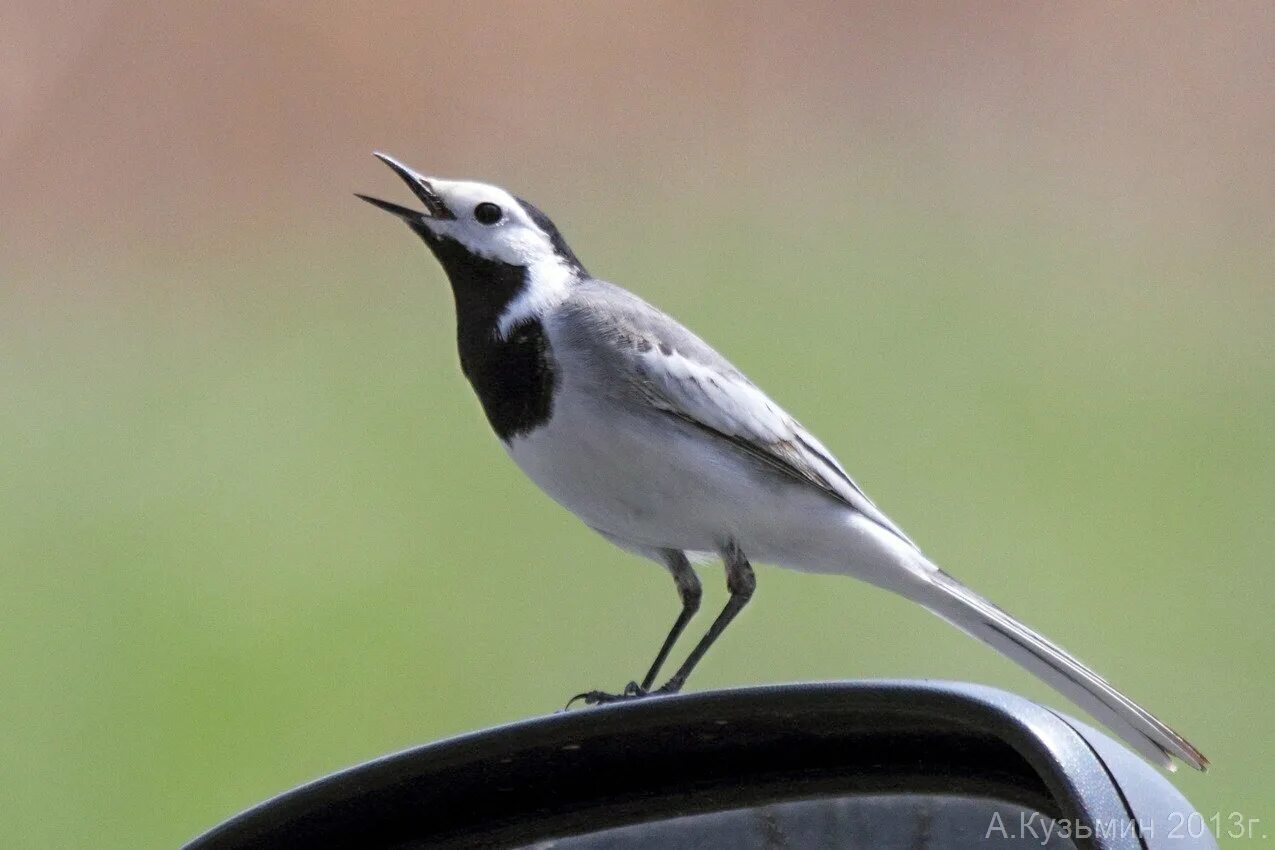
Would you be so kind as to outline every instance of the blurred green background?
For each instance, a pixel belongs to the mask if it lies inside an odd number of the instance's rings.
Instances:
[[[450,294],[431,256],[401,227],[354,200],[353,190],[401,199],[403,187],[368,153],[382,148],[429,173],[503,183],[553,214],[590,269],[641,293],[700,331],[825,440],[872,494],[941,564],[1076,652],[1199,744],[1216,768],[1174,778],[1203,813],[1241,811],[1275,838],[1271,727],[1275,372],[1275,164],[1275,14],[1269,4],[1151,6],[1103,4],[695,5],[312,4],[305,13],[264,3],[17,3],[0,12],[0,196],[5,214],[0,240],[0,806],[13,847],[171,847],[250,803],[333,769],[431,739],[554,710],[579,689],[620,686],[643,670],[676,611],[674,588],[660,569],[611,548],[534,489],[504,456],[456,367]],[[987,682],[1057,704],[1052,692],[923,611],[855,582],[761,568],[757,599],[692,679],[694,688],[838,677],[935,677]],[[707,613],[725,597],[716,567],[706,570]]]

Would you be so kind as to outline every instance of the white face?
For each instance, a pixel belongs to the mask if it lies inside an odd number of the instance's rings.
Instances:
[[[444,180],[425,177],[383,153],[374,154],[401,177],[425,208],[413,209],[363,195],[358,196],[405,221],[431,244],[455,286],[480,286],[483,282],[467,278],[458,283],[446,255],[438,250],[441,242],[455,242],[467,253],[527,270],[522,287],[499,315],[496,332],[503,337],[522,322],[541,316],[566,298],[573,280],[586,273],[547,218],[501,188],[477,182]]]
[[[455,217],[451,219],[428,217],[421,222],[436,234],[458,241],[472,253],[512,265],[531,267],[558,260],[550,236],[536,224],[517,200],[505,190],[484,183],[423,178]]]

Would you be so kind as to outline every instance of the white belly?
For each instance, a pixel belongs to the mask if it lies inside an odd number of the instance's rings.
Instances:
[[[879,526],[820,491],[767,470],[727,444],[715,445],[709,436],[673,421],[655,425],[640,416],[620,414],[609,402],[564,387],[549,424],[515,441],[507,448],[514,461],[545,492],[592,527],[636,548],[669,548],[695,552],[714,552],[733,539],[752,560],[819,572],[852,573],[872,583],[886,583],[907,547]],[[883,541],[892,550],[898,542],[899,552],[882,552]]]
[[[714,469],[714,460],[678,429],[668,428],[666,439],[653,439],[653,432],[639,419],[619,416],[598,407],[602,404],[565,390],[557,401],[551,422],[524,437],[515,439],[508,449],[515,463],[549,495],[595,529],[639,545],[696,550],[715,550],[724,540],[722,534],[731,524],[730,514],[744,508],[757,496],[746,491],[730,498],[726,470]]]

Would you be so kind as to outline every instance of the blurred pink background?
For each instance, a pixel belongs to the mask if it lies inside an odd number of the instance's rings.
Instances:
[[[505,4],[315,3],[299,11],[272,3],[46,3],[10,0],[0,18],[8,37],[0,61],[0,199],[9,213],[2,240],[11,268],[57,251],[98,253],[157,244],[287,240],[291,231],[332,235],[348,225],[345,192],[380,179],[368,150],[379,146],[437,173],[519,180],[530,197],[575,192],[708,197],[793,216],[813,202],[899,204],[949,216],[1003,217],[1098,231],[1121,240],[1154,234],[1165,260],[1207,253],[1224,288],[1230,251],[1271,252],[1275,215],[1275,88],[1272,71],[1275,18],[1268,3],[863,4],[605,3]]]

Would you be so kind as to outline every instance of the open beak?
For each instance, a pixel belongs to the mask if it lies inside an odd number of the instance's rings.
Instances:
[[[380,199],[356,193],[359,198],[410,223],[417,223],[424,219],[449,220],[456,218],[429,183],[428,179],[389,156],[380,152],[374,152],[374,155],[392,169],[408,186],[413,193],[422,203],[425,209],[421,211],[414,210]]]

